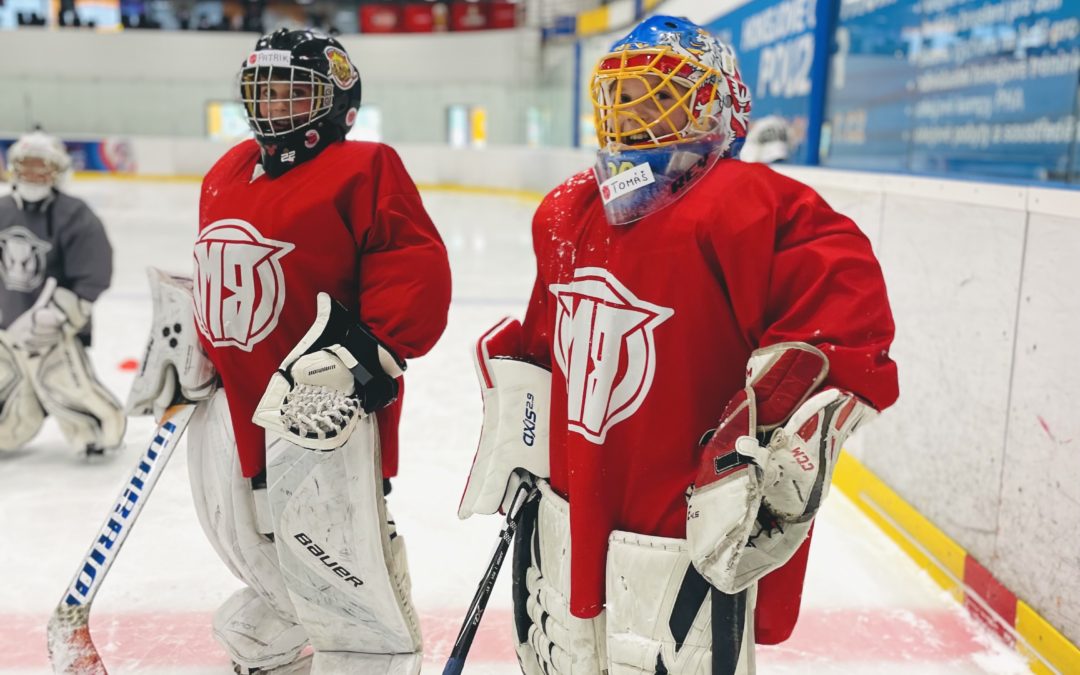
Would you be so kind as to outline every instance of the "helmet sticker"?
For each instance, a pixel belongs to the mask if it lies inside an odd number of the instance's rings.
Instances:
[[[342,89],[349,89],[359,78],[358,73],[344,51],[336,47],[328,46],[324,51],[329,63],[330,76],[338,87]]]
[[[313,129],[308,131],[305,135],[305,139],[304,144],[306,148],[311,148],[315,147],[318,143],[320,139],[320,134],[315,130]]]
[[[655,182],[655,178],[651,166],[647,163],[642,163],[614,175],[600,183],[600,188],[602,200],[605,205],[624,194],[635,191]]]
[[[287,50],[260,50],[250,54],[247,62],[249,66],[290,66],[292,62],[292,53]]]
[[[351,127],[354,123],[358,113],[358,110],[355,108],[351,108],[348,112],[345,119],[345,124]]]

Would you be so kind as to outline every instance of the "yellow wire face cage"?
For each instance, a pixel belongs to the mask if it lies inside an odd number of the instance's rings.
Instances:
[[[713,116],[718,110],[718,82],[723,81],[719,73],[665,46],[664,48],[626,49],[606,55],[600,59],[592,75],[591,94],[598,142],[602,148],[613,144],[628,146],[662,146],[680,142],[714,130],[716,122]]]
[[[240,76],[240,86],[241,98],[251,129],[261,137],[281,136],[308,126],[329,113],[333,102],[334,88],[328,78],[312,69],[290,66],[260,66],[242,69]]]

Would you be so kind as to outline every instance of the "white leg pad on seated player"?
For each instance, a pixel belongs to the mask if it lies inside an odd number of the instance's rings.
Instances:
[[[33,386],[32,377],[25,356],[11,346],[4,331],[0,330],[0,450],[11,450],[19,448],[31,440],[41,427],[45,417],[45,411],[42,407]]]
[[[188,431],[188,468],[195,508],[199,521],[211,544],[228,568],[256,594],[270,614],[261,615],[259,606],[251,605],[246,611],[265,617],[270,626],[299,623],[281,575],[274,545],[258,525],[255,496],[250,480],[242,476],[225,392],[219,389],[208,402],[197,407]],[[260,622],[251,623],[250,632],[259,635],[263,630],[295,637],[298,645],[267,645],[263,651],[254,650],[237,630],[230,630],[221,622],[234,614],[225,608],[241,602],[239,595],[233,595],[215,617],[215,634],[235,662],[245,667],[268,667],[282,663],[281,654],[301,649],[307,641],[306,635],[262,627]],[[244,615],[235,615],[242,624]],[[235,644],[229,640],[236,636]]]
[[[685,540],[659,537],[616,531],[610,535],[606,569],[606,619],[608,675],[650,675],[660,672],[672,675],[711,675],[714,671],[730,675],[752,675],[754,668],[753,620],[756,585],[734,596],[720,595],[692,566]],[[721,629],[724,642],[714,651],[716,628]],[[713,670],[714,657],[722,659],[719,670]]]
[[[268,447],[268,489],[275,526],[276,545],[284,577],[299,618],[317,651],[377,654],[407,654],[421,651],[420,625],[411,598],[403,543],[392,544],[388,526],[375,416],[360,419],[345,445],[332,452],[314,452],[277,438]]]
[[[155,268],[147,269],[153,304],[153,314],[149,339],[140,370],[130,389],[126,408],[131,415],[153,414],[157,419],[178,393],[186,400],[197,401],[209,398],[216,384],[216,371],[199,342],[195,322],[191,278],[178,275],[171,275]]]
[[[514,610],[517,627],[517,655],[526,675],[600,675],[605,669],[604,613],[592,619],[582,619],[571,615],[569,607],[570,583],[570,529],[567,503],[549,487],[546,481],[539,481],[540,497],[534,520],[520,529],[514,552]],[[527,625],[527,636],[520,633]]]
[[[84,347],[76,337],[67,336],[41,354],[30,359],[30,367],[34,375],[34,386],[39,399],[47,413],[56,418],[66,439],[72,444],[80,447],[93,446],[105,449],[117,448],[122,443],[126,425],[126,416],[117,400],[96,377]]]
[[[520,331],[520,324],[514,320],[505,319],[479,338],[474,356],[476,369],[482,392],[484,415],[480,439],[466,487],[459,506],[458,517],[464,520],[475,513],[490,514],[508,509],[521,477],[515,472],[520,469],[538,478],[549,478],[549,427],[551,372],[545,368],[523,360],[490,354],[500,340],[510,338],[512,342]]]

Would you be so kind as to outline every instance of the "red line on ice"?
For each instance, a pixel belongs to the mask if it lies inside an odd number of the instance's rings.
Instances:
[[[953,610],[857,609],[805,609],[792,638],[779,646],[758,648],[758,659],[761,663],[802,661],[823,663],[949,661],[988,650],[980,640],[980,629],[957,608]],[[227,663],[227,657],[211,636],[209,612],[161,613],[96,614],[91,621],[92,635],[105,663],[118,669],[209,666]],[[46,616],[19,614],[0,614],[0,636],[5,647],[0,651],[0,671],[48,667],[45,639]],[[490,609],[485,615],[469,655],[469,661],[514,663],[515,657],[511,643],[512,615],[508,610]],[[427,663],[442,663],[451,650],[463,617],[462,610],[445,611],[422,616]]]

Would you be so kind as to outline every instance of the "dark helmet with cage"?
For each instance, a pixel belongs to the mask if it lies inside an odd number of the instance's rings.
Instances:
[[[249,124],[262,151],[263,169],[272,176],[281,175],[294,166],[312,158],[328,145],[343,139],[354,122],[361,99],[361,84],[359,74],[342,46],[336,39],[310,29],[290,30],[282,28],[259,39],[253,52],[246,58],[239,76],[240,95]]]

